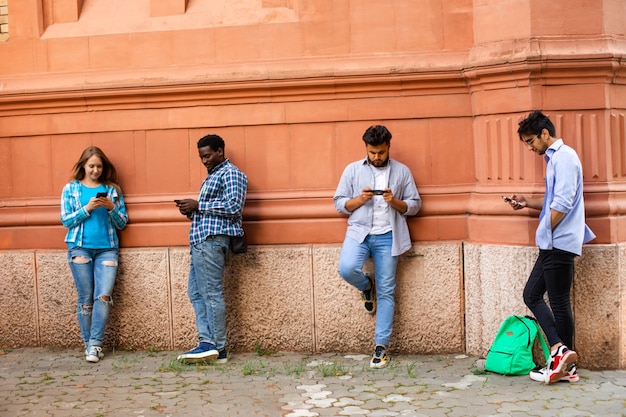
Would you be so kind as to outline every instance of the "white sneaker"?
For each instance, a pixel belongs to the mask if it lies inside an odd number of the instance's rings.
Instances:
[[[99,346],[90,346],[85,352],[86,357],[86,361],[90,362],[95,363],[99,362],[100,359],[104,358],[104,353],[102,352],[102,348]]]
[[[548,375],[545,382],[547,384],[555,383],[561,380],[564,376],[568,375],[568,371],[572,365],[574,365],[578,358],[578,354],[564,345],[560,345],[555,351],[551,352],[551,355],[548,361],[547,368]]]
[[[548,374],[547,367],[542,368],[537,368],[529,372],[529,377],[533,380],[539,382],[546,383]],[[565,375],[559,379],[559,381],[566,382],[574,383],[579,381],[579,376],[577,373],[577,369],[575,364],[572,364]]]

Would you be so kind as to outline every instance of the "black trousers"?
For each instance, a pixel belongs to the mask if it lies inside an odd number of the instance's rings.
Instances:
[[[560,342],[573,349],[574,329],[574,322],[571,305],[570,294],[574,273],[574,261],[577,255],[569,252],[557,249],[541,250],[523,292],[524,302],[532,312],[543,330],[551,346]],[[544,300],[544,296],[547,291],[550,308]]]

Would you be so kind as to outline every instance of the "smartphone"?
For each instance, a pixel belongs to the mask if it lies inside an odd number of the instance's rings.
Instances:
[[[375,195],[382,195],[384,194],[384,190],[370,190],[370,192],[371,192]]]
[[[107,197],[107,193],[105,192],[99,192],[96,194],[96,198],[100,198]]]
[[[514,204],[519,206],[523,206],[523,204],[506,196],[502,195],[503,200],[508,203],[514,203]]]

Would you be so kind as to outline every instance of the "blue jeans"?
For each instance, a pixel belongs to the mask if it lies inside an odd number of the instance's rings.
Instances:
[[[388,346],[392,331],[395,303],[395,278],[398,256],[391,256],[392,238],[392,232],[380,235],[368,235],[362,244],[347,236],[343,244],[339,262],[339,274],[347,282],[361,291],[366,289],[369,282],[362,270],[365,261],[371,256],[375,267],[375,281],[377,304],[376,312],[375,343]]]
[[[229,251],[230,236],[224,235],[217,235],[208,237],[205,241],[191,247],[191,260],[188,287],[188,295],[194,310],[199,341],[214,344],[218,350],[224,349],[226,342],[225,303],[223,297],[223,278],[225,266]]]
[[[551,347],[560,342],[573,349],[574,335],[574,322],[570,299],[570,291],[573,280],[574,270],[575,254],[557,249],[541,250],[523,292],[524,302],[534,315],[546,336]],[[547,291],[550,307],[544,302],[544,295]]]
[[[76,247],[68,249],[68,260],[78,294],[77,315],[83,341],[86,346],[101,346],[111,306],[113,304],[112,293],[118,268],[118,248],[96,249],[89,249]]]

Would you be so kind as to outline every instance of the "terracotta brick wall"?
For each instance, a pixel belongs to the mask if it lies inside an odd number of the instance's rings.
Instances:
[[[8,18],[8,0],[0,0],[0,42],[7,41],[9,37]]]

